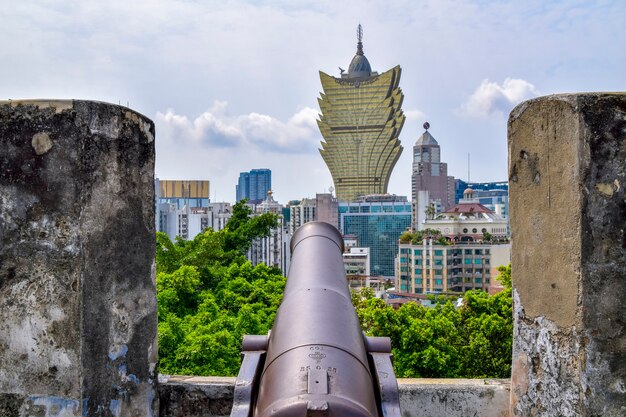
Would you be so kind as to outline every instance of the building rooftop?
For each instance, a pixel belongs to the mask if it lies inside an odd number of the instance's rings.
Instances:
[[[438,143],[432,135],[426,130],[417,140],[415,145],[418,146],[429,145],[438,146]]]

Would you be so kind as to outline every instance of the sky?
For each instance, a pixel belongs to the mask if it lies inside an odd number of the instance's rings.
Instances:
[[[362,23],[364,51],[374,71],[383,72],[399,64],[402,68],[403,111],[408,116],[400,137],[404,150],[392,173],[388,192],[410,197],[412,149],[425,121],[441,147],[442,162],[447,162],[449,175],[474,181],[501,181],[507,179],[507,117],[518,103],[537,96],[560,93],[626,90],[626,1],[474,0],[301,0],[250,1],[208,0],[106,0],[1,0],[0,7],[0,100],[33,98],[86,99],[126,105],[152,119],[156,126],[156,175],[161,179],[209,179],[212,201],[234,201],[238,173],[256,168],[271,168],[274,198],[281,203],[329,191],[333,180],[319,152],[321,138],[316,121],[319,116],[320,71],[339,77],[339,66],[346,69],[356,50],[356,26]]]

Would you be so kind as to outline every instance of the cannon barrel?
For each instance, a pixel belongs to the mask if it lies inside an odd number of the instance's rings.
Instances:
[[[386,417],[399,414],[397,385],[391,364],[389,338],[365,338],[361,330],[348,287],[342,258],[343,240],[336,228],[324,222],[311,222],[300,227],[293,236],[291,242],[292,257],[283,299],[277,313],[273,328],[268,337],[245,336],[243,346],[244,360],[236,383],[235,402],[231,416],[261,417],[270,416],[341,416]]]

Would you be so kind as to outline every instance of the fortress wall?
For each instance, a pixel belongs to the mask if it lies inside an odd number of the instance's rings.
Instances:
[[[512,271],[515,327],[511,395],[511,413],[516,416],[540,415],[545,416],[591,415],[620,416],[626,415],[626,309],[623,304],[626,292],[626,204],[624,189],[626,185],[626,93],[590,93],[547,96],[521,103],[510,115],[508,128],[511,231],[512,235]]]
[[[126,415],[149,416],[156,414],[158,400],[155,377],[157,326],[154,261],[155,250],[154,209],[154,126],[150,120],[127,108],[98,102],[71,100],[0,101],[0,416],[67,416]]]

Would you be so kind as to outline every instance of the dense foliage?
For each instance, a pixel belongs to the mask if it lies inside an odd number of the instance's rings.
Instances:
[[[352,297],[363,329],[370,336],[391,336],[396,374],[399,377],[425,377],[506,378],[510,376],[513,328],[510,277],[510,266],[500,268],[500,280],[506,288],[501,292],[492,296],[481,290],[468,291],[464,294],[462,307],[456,309],[450,300],[440,304],[433,308],[427,308],[415,303],[408,303],[395,310],[366,290]]]
[[[266,334],[271,327],[283,292],[285,280],[278,269],[268,267],[262,264],[254,267],[245,258],[245,254],[254,238],[268,235],[271,228],[276,226],[277,217],[271,213],[249,218],[250,209],[242,203],[237,203],[233,208],[233,215],[225,229],[217,232],[209,229],[191,241],[177,240],[173,242],[163,233],[157,233],[157,293],[159,324],[159,365],[161,373],[197,375],[236,375],[240,364],[239,353],[243,334]]]
[[[191,241],[178,240],[172,243],[165,234],[157,234],[157,291],[159,318],[159,338],[160,372],[168,374],[217,375],[236,375],[239,367],[241,342],[243,334],[266,334],[271,327],[283,292],[285,281],[278,269],[260,265],[253,267],[244,257],[254,237],[266,236],[276,224],[276,216],[269,214],[249,218],[250,210],[239,202],[233,209],[233,216],[223,231],[207,230]],[[366,289],[352,295],[363,330],[370,336],[391,336],[397,377],[508,377],[510,373],[512,330],[510,267],[501,268],[501,277],[506,289],[493,297],[481,291],[470,291],[465,294],[462,307],[457,308],[443,297],[435,308],[426,308],[414,303],[405,304],[396,311]]]

